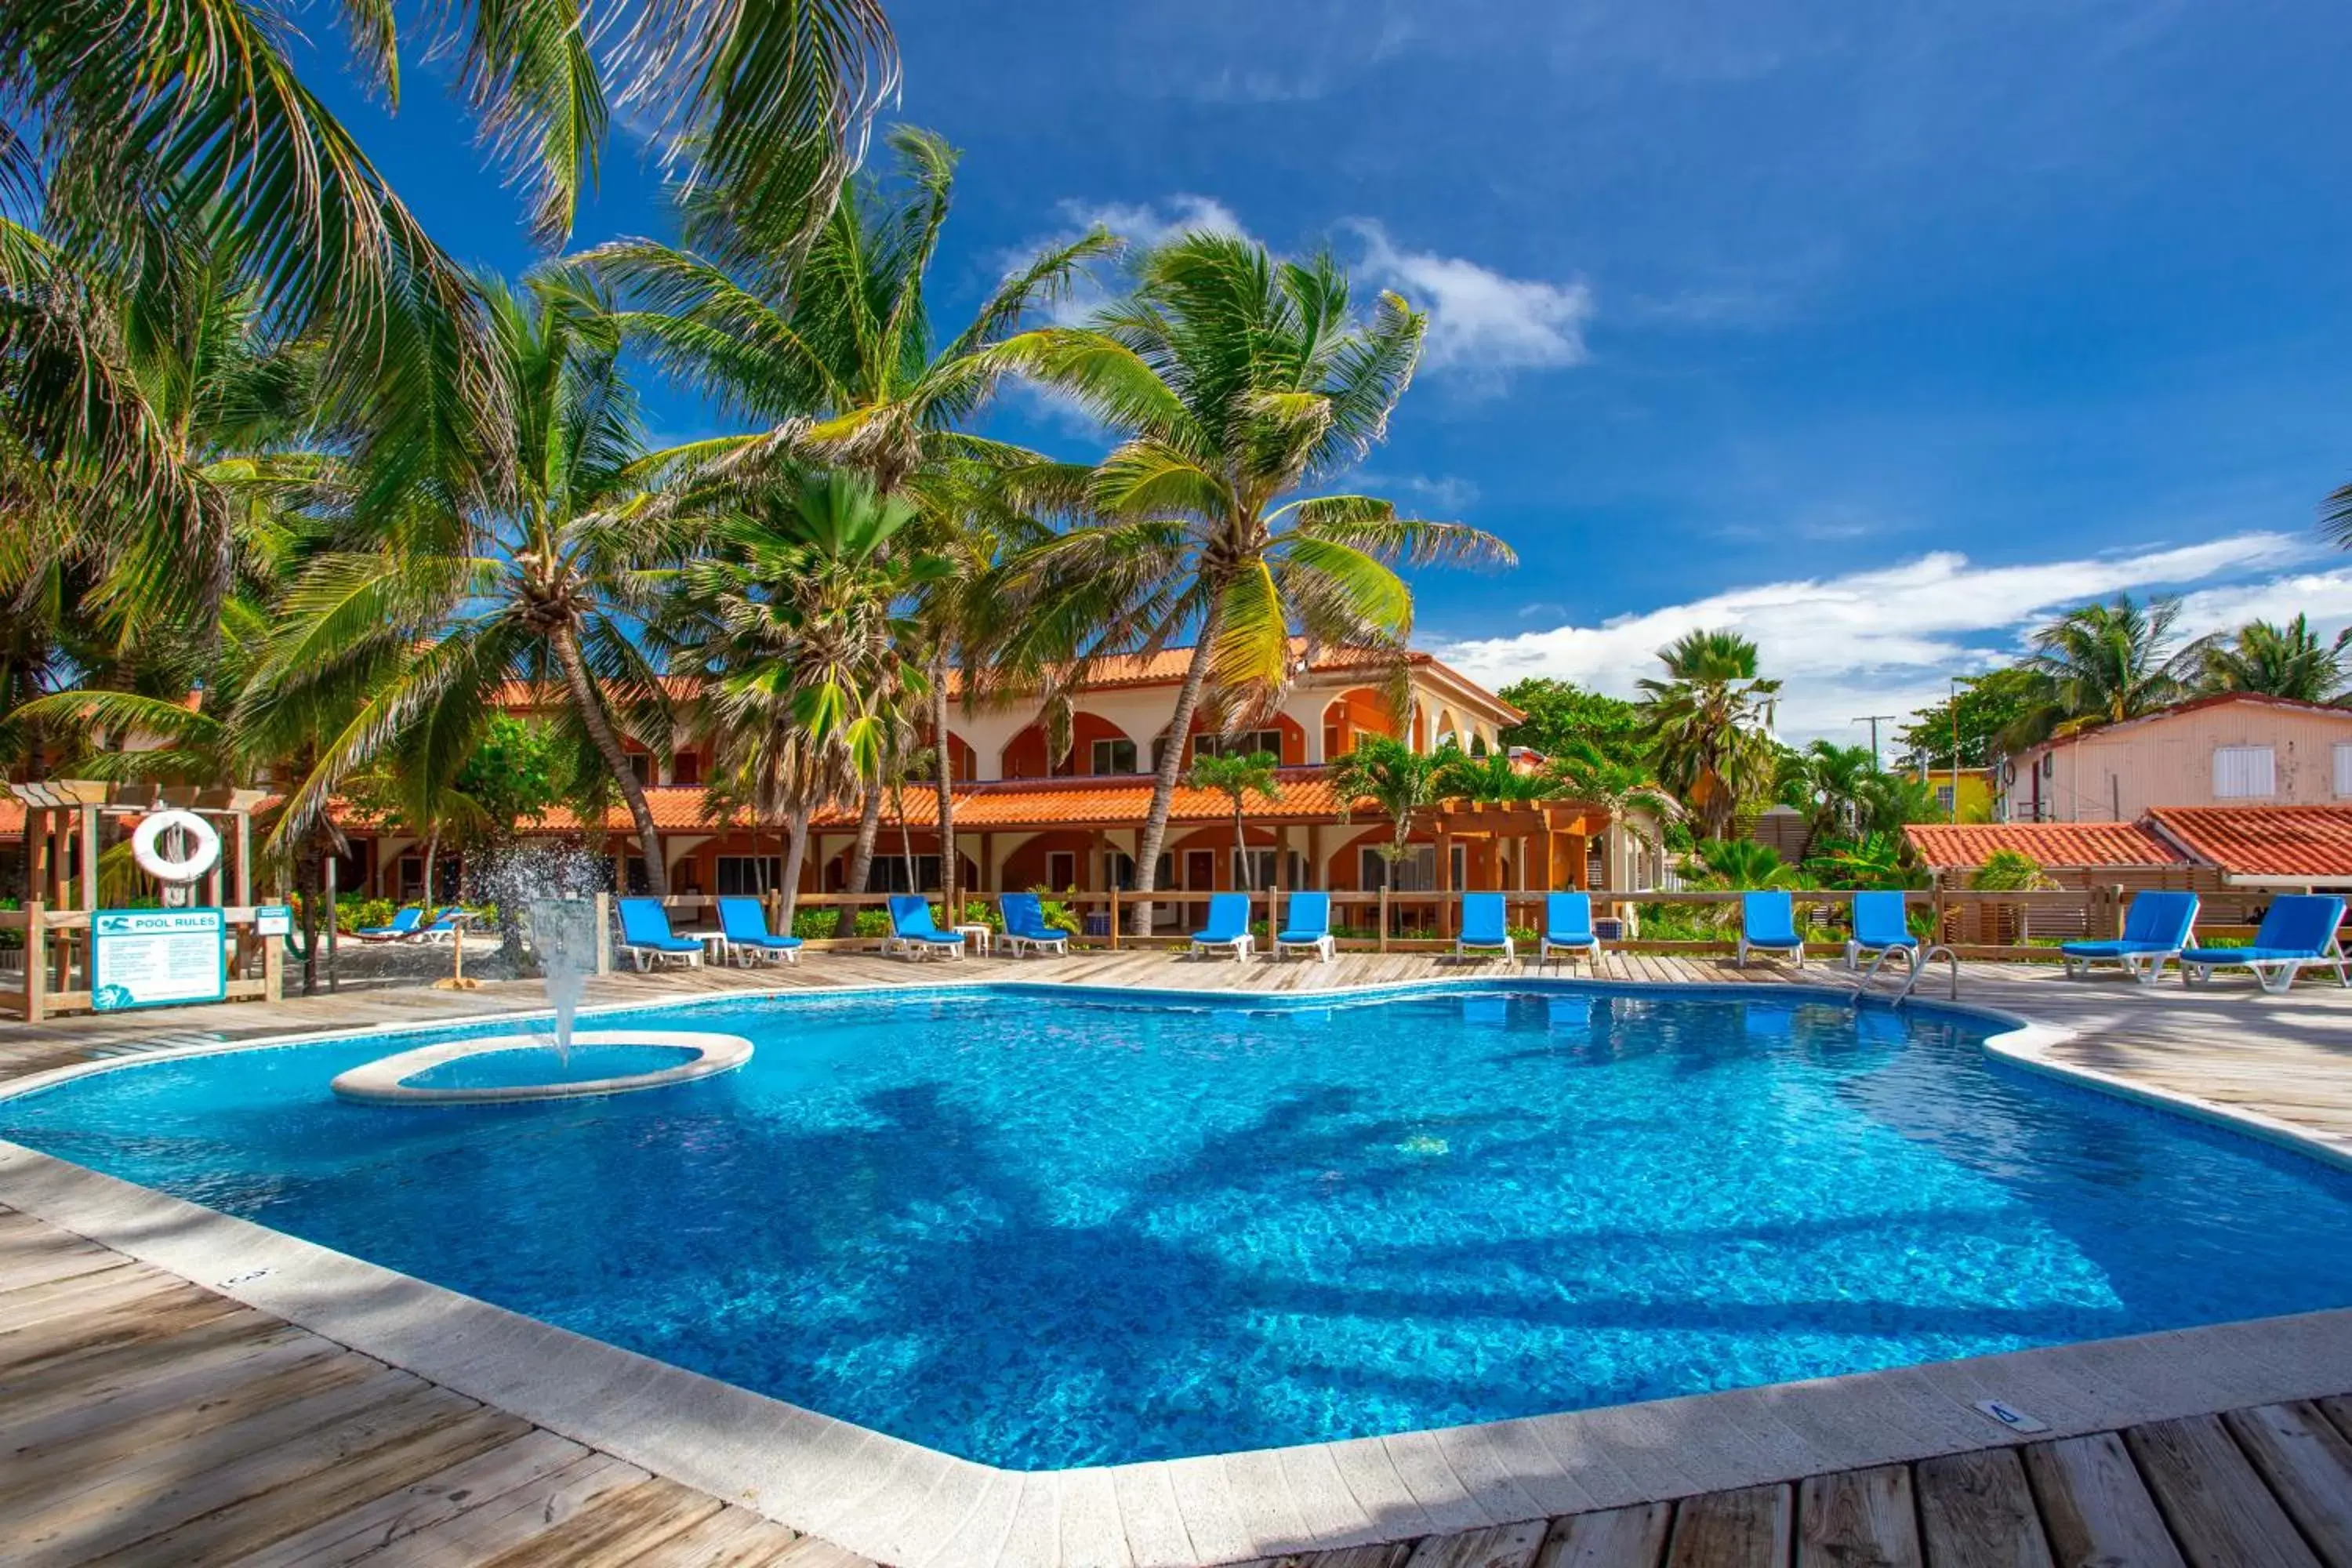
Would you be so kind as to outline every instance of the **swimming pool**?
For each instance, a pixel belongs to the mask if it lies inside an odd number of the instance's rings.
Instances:
[[[612,1100],[452,1110],[353,1106],[327,1094],[333,1075],[393,1049],[513,1025],[140,1063],[0,1103],[0,1135],[757,1391],[977,1460],[1022,1468],[1108,1463],[1424,1428],[2352,1303],[2352,1177],[2254,1142],[1996,1067],[1978,1048],[1992,1025],[1960,1013],[1851,1011],[1817,999],[1500,984],[1328,1005],[1127,999],[1040,989],[740,1001],[604,1016],[597,1024],[723,1030],[755,1041],[757,1056],[723,1078]]]

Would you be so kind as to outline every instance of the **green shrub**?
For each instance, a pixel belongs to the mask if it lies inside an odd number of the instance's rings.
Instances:
[[[984,924],[993,931],[1001,932],[1003,929],[1003,916],[996,905],[989,901],[974,899],[967,902],[960,924]]]
[[[831,907],[796,908],[793,918],[792,933],[805,940],[829,938],[834,936],[838,912]],[[860,937],[877,937],[889,935],[891,928],[887,908],[859,908],[856,917],[855,933]]]
[[[2045,889],[2054,885],[2043,873],[2039,864],[2019,851],[2001,849],[1993,852],[1969,877],[1969,887],[1975,890],[2010,891]]]
[[[398,907],[393,900],[348,893],[337,900],[336,914],[338,929],[346,931],[390,925]]]

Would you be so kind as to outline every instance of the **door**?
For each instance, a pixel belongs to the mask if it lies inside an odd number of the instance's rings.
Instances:
[[[1057,892],[1076,886],[1076,853],[1071,851],[1050,851],[1046,858],[1046,879],[1050,889]]]

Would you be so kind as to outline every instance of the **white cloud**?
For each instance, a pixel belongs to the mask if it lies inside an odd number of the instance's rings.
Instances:
[[[1590,626],[1567,625],[1514,636],[1458,641],[1438,649],[1442,658],[1490,686],[1534,675],[1556,676],[1621,695],[1632,695],[1635,679],[1656,671],[1655,650],[1694,627],[1733,627],[1758,642],[1764,670],[1785,683],[1779,723],[1784,737],[1849,736],[1857,714],[1910,711],[1942,699],[1949,675],[1972,673],[2018,654],[2032,626],[2053,612],[2105,595],[2187,588],[2181,630],[2192,637],[2260,616],[2277,620],[2302,611],[2330,629],[2352,620],[2352,568],[2299,573],[2283,571],[2309,558],[2316,548],[2308,539],[2273,532],[2255,532],[2131,555],[2105,555],[2011,565],[1978,565],[1958,552],[1938,552],[1884,568],[1744,587]]]
[[[1181,193],[1161,204],[1087,204],[1072,200],[1060,203],[1060,210],[1078,232],[1098,225],[1139,248],[1151,248],[1195,232],[1241,236],[1246,232],[1234,211],[1212,197]]]
[[[1591,289],[1581,280],[1561,283],[1511,278],[1466,258],[1398,249],[1379,223],[1360,218],[1348,224],[1366,244],[1362,270],[1371,280],[1393,289],[1431,316],[1423,365],[1432,370],[1455,368],[1496,374],[1515,370],[1574,365],[1587,357],[1583,331],[1594,310]]]

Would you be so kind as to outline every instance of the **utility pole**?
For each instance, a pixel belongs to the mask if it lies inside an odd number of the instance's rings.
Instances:
[[[1882,721],[1891,721],[1902,715],[1895,714],[1872,714],[1852,718],[1849,722],[1862,723],[1866,721],[1870,726],[1870,748],[1873,759],[1873,768],[1874,772],[1883,768],[1879,745],[1879,725]]]
[[[1959,743],[1958,687],[1962,678],[1948,676],[1949,707],[1951,724],[1951,767],[1952,791],[1950,807],[1950,820],[1957,825],[1958,817],[1960,764]]]

